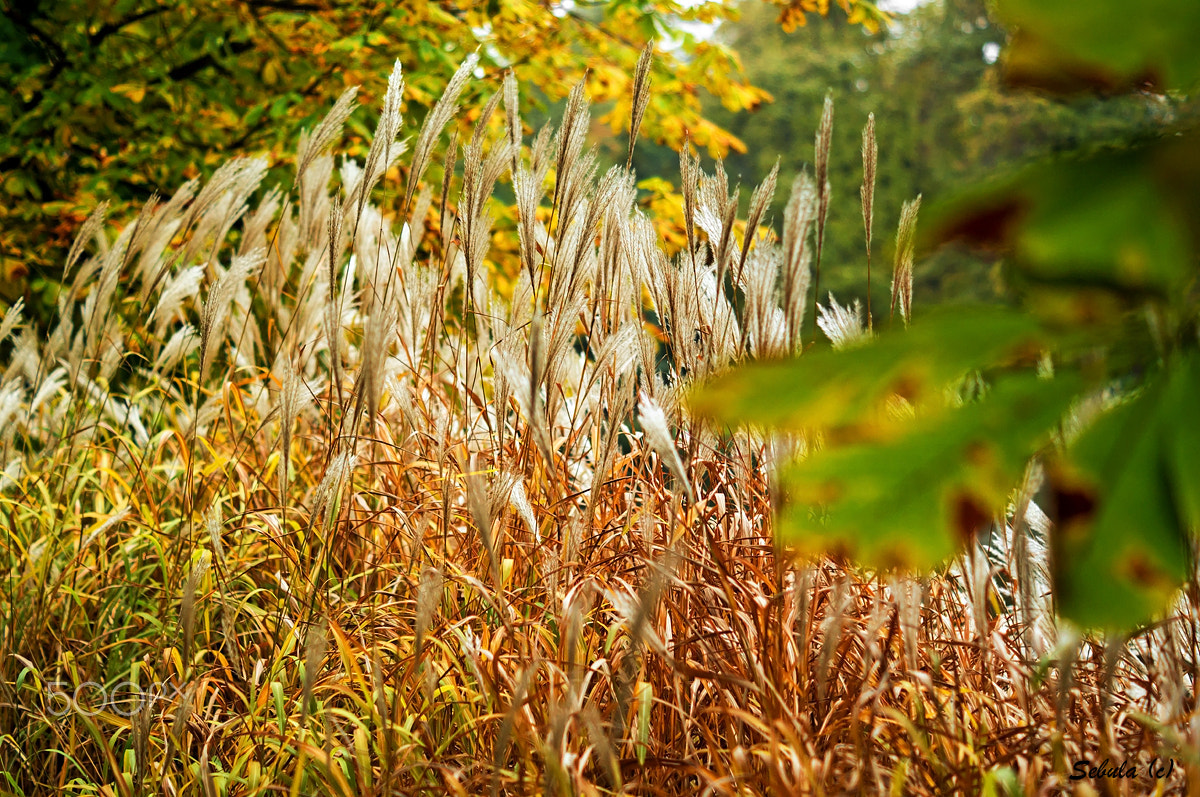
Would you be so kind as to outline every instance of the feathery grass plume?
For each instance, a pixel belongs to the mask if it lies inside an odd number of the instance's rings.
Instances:
[[[906,326],[910,320],[912,292],[913,266],[915,247],[915,230],[921,202],[921,194],[914,199],[903,204],[898,229],[891,293],[891,311],[893,315],[898,307]]]
[[[463,245],[467,265],[466,284],[469,288],[474,285],[482,267],[484,257],[490,248],[489,231],[494,219],[486,209],[486,203],[492,192],[495,180],[508,159],[507,140],[503,148],[496,147],[485,161],[483,153],[483,144],[488,124],[498,105],[501,95],[498,91],[490,98],[477,122],[470,142],[463,151],[464,162],[462,200],[459,213]],[[468,289],[465,299],[471,295]]]
[[[226,332],[221,328],[236,290],[265,262],[266,254],[265,250],[256,250],[245,255],[234,256],[230,266],[216,281],[209,291],[204,303],[201,318],[201,363],[200,382],[206,381],[216,350],[216,342],[218,338],[224,338]]]
[[[32,423],[32,419],[42,404],[62,388],[66,380],[66,370],[61,366],[52,370],[43,380],[33,397],[29,402],[25,413],[27,422]]]
[[[164,254],[183,222],[183,211],[194,196],[199,180],[193,178],[176,190],[169,201],[157,208],[150,222],[150,232],[133,271],[134,276],[141,284],[139,302],[146,305],[153,291],[169,271],[168,261]],[[181,253],[172,259],[175,263],[182,262]]]
[[[154,218],[161,201],[160,195],[155,190],[142,206],[132,225],[133,231],[126,254],[126,260],[122,268],[128,267],[133,257],[143,250],[150,241],[155,230]]]
[[[387,357],[390,343],[396,332],[398,310],[395,304],[385,300],[376,305],[367,320],[361,348],[362,360],[359,376],[361,388],[360,396],[365,396],[368,415],[368,419],[374,419],[378,413],[381,397],[386,379]]]
[[[433,194],[433,186],[427,183],[418,194],[413,210],[410,217],[409,234],[406,245],[399,252],[398,261],[402,269],[412,262],[420,243],[424,237],[426,226],[426,221],[432,204]]]
[[[206,261],[211,262],[216,258],[219,247],[215,243],[224,240],[236,221],[248,211],[250,198],[266,175],[270,165],[264,157],[242,159],[241,167],[208,212],[199,220],[191,241],[184,253],[183,262],[191,262],[194,255],[202,250],[210,236],[214,242]]]
[[[538,228],[537,209],[544,194],[544,172],[539,174],[532,171],[523,164],[519,164],[514,179],[514,192],[517,206],[519,250],[520,258],[526,274],[531,284],[535,279]]]
[[[504,94],[504,104],[506,115],[506,131],[511,151],[511,171],[515,175],[518,169],[523,131],[520,114],[518,82],[511,67],[505,73],[503,88]]]
[[[328,644],[328,619],[323,615],[309,625],[305,636],[304,655],[304,674],[302,684],[302,704],[301,724],[305,725],[311,709],[313,688],[317,673],[323,664]]]
[[[529,167],[533,173],[547,174],[551,163],[551,155],[555,145],[556,139],[555,129],[553,123],[549,121],[540,128],[531,145],[530,150]]]
[[[918,655],[919,633],[924,590],[921,581],[909,576],[900,576],[892,580],[890,585],[896,607],[899,626],[902,635],[905,670],[910,671],[917,665]]]
[[[214,503],[204,514],[204,524],[209,537],[215,559],[218,565],[218,570],[222,572],[226,569],[226,559],[222,536],[223,514],[219,503]]]
[[[172,370],[198,346],[200,337],[195,327],[191,323],[186,323],[175,332],[162,347],[152,366],[152,371],[160,378]]]
[[[232,190],[248,194],[247,187],[252,182],[256,185],[266,170],[267,165],[265,158],[250,158],[238,156],[231,159],[218,168],[192,201],[181,225],[183,231],[190,230],[194,225],[207,219],[209,224],[215,227],[219,220],[209,214]],[[206,242],[205,237],[198,228],[185,249],[183,262],[190,262],[196,253]]]
[[[326,469],[325,473],[314,494],[312,516],[314,523],[319,519],[321,532],[327,533],[332,529],[344,487],[357,463],[357,456],[353,451],[347,450],[333,456]]]
[[[448,83],[443,93],[425,119],[413,150],[413,154],[403,208],[408,208],[432,156],[435,142],[447,124],[457,112],[457,101],[468,81],[472,72],[478,63],[478,53],[473,53],[464,60]]]
[[[693,159],[690,153],[690,140],[686,138],[684,144],[680,151],[681,190],[684,200],[684,223],[687,240],[688,253],[692,260],[694,266],[696,248],[694,222],[697,204],[697,193],[700,170],[698,159]]]
[[[684,487],[689,503],[694,501],[693,491],[669,428],[665,414],[659,404],[644,392],[640,394],[638,406],[638,416],[649,443],[671,472]]]
[[[183,736],[192,714],[194,699],[199,686],[196,682],[190,682],[180,697],[175,709],[175,715],[171,726],[170,739],[173,745],[178,748],[183,746]],[[169,751],[168,758],[174,757],[175,751]]]
[[[204,276],[204,267],[198,265],[186,268],[175,276],[162,290],[157,303],[147,319],[147,323],[156,321],[155,335],[160,338],[165,334],[167,327],[176,317],[185,301],[193,298],[197,295]]]
[[[99,354],[100,344],[106,337],[104,333],[113,305],[113,301],[119,282],[121,268],[130,230],[126,230],[103,257],[100,272],[96,278],[84,303],[81,314],[81,321],[84,334],[84,348],[93,358]]]
[[[529,324],[528,368],[529,378],[527,384],[522,387],[527,387],[528,421],[533,433],[533,437],[547,467],[553,467],[554,463],[549,426],[542,411],[542,384],[547,372],[547,364],[548,360],[543,331],[543,315],[540,308],[535,306],[534,312]],[[518,397],[522,391],[517,390]]]
[[[415,629],[414,658],[419,661],[423,648],[423,644],[443,595],[443,574],[438,568],[430,566],[423,569],[421,575],[417,590],[415,612]]]
[[[808,246],[809,233],[814,220],[818,215],[819,194],[817,185],[805,170],[793,182],[790,198],[785,210],[783,238],[783,308],[786,315],[786,346],[789,352],[795,352],[801,344],[801,331],[810,279],[810,264],[811,257]]]
[[[484,549],[488,556],[494,586],[498,598],[503,585],[497,541],[493,533],[491,505],[486,484],[481,476],[475,471],[479,470],[473,467],[465,477],[465,488],[467,503]]]
[[[863,326],[862,309],[859,300],[855,299],[853,305],[840,306],[830,291],[828,305],[819,305],[818,325],[831,341],[834,349],[844,349],[866,341],[870,336],[869,330]]]
[[[21,384],[14,379],[0,386],[0,430],[8,428],[9,421],[19,415],[25,398],[25,391]]]
[[[363,173],[356,186],[357,204],[355,220],[356,233],[369,194],[391,163],[391,159],[402,152],[402,147],[396,144],[396,140],[403,122],[401,111],[404,87],[401,62],[398,58],[394,63],[385,95],[383,108],[367,156]]]
[[[779,167],[779,158],[775,163],[765,179],[755,189],[751,197],[743,241],[739,260],[738,271],[734,277],[735,284],[740,284],[742,280],[742,275],[751,244],[756,237],[758,228],[766,212],[773,200],[776,189]]]
[[[196,560],[184,585],[180,615],[180,629],[182,648],[182,660],[185,671],[190,671],[195,627],[195,611],[198,591],[204,576],[207,572],[211,563],[211,553],[207,550],[202,550]]]
[[[874,199],[878,158],[878,149],[876,138],[874,113],[870,113],[862,134],[863,182],[860,188],[861,205],[864,224],[867,264],[867,327],[870,331],[873,326],[871,307],[872,243]]]
[[[267,229],[279,210],[282,202],[283,192],[278,186],[274,186],[267,190],[257,207],[244,221],[242,235],[237,254],[245,255],[256,248],[268,248]]]
[[[834,110],[832,98],[828,93],[824,100],[822,113],[818,130],[815,139],[815,170],[816,190],[819,196],[816,223],[816,251],[813,283],[814,293],[814,327],[820,287],[820,270],[826,227],[827,218],[831,196],[831,187],[828,177],[829,158],[832,138],[833,114]]]
[[[650,98],[651,72],[653,57],[654,46],[651,40],[643,49],[635,69],[631,114],[631,118],[626,167],[628,171],[632,166],[632,157],[642,121]]]
[[[330,371],[340,402],[342,381],[342,362],[341,357],[344,338],[342,323],[342,300],[338,266],[342,249],[342,212],[339,198],[335,197],[328,221],[327,249],[328,253],[328,293],[326,297],[325,320],[325,333],[330,355]]]
[[[523,477],[515,476],[512,481],[508,497],[511,505],[526,525],[530,533],[534,537],[536,542],[540,545],[542,541],[539,527],[525,489]]]
[[[83,253],[85,247],[96,235],[103,225],[109,206],[109,201],[100,202],[81,226],[64,261],[63,276],[64,281],[78,259]]]
[[[576,83],[569,95],[564,111],[561,125],[557,134],[556,183],[553,203],[561,215],[563,211],[563,193],[576,161],[582,152],[590,122],[590,108],[585,89],[586,78]]]
[[[442,247],[447,253],[447,262],[449,259],[450,245],[453,235],[453,224],[454,212],[450,207],[448,200],[458,156],[459,133],[456,129],[452,131],[443,166],[443,177],[441,186],[439,227],[441,231]]]
[[[24,298],[18,298],[15,302],[8,307],[0,324],[0,344],[2,344],[21,322],[23,317],[24,302]]]
[[[87,537],[80,542],[76,555],[78,558],[94,542],[103,536],[108,531],[122,522],[130,515],[131,511],[128,506],[115,512],[90,532]]]
[[[298,150],[296,183],[299,183],[307,170],[316,159],[323,155],[341,133],[344,124],[357,106],[356,98],[358,87],[354,86],[345,90],[339,97],[332,108],[310,135],[307,131],[302,133]]]
[[[718,265],[717,278],[720,296],[724,296],[725,275],[729,264],[729,258],[734,240],[733,230],[739,205],[740,188],[736,187],[725,204],[721,221],[721,232],[715,252],[715,258]]]

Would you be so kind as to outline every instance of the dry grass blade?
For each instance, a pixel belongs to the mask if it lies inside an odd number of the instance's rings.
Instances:
[[[266,251],[257,250],[243,256],[235,256],[230,266],[217,280],[209,291],[204,303],[201,319],[201,351],[200,378],[201,382],[206,381],[216,354],[217,341],[224,338],[226,332],[223,328],[223,323],[229,312],[229,307],[238,288],[242,286],[248,278],[258,270],[266,260]]]

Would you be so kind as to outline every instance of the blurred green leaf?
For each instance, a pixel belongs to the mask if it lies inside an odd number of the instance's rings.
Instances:
[[[1153,87],[1160,90],[1187,90],[1200,81],[1200,48],[1195,47],[1200,28],[1200,4],[1175,0],[1145,0],[1135,6],[1116,0],[1092,0],[1088,3],[1071,0],[996,0],[994,8],[1000,22],[1015,30],[1006,55],[1005,70],[1009,82],[1062,92],[1090,89],[1119,90]]]
[[[983,401],[909,425],[903,435],[881,444],[858,444],[819,451],[786,470],[783,477],[788,503],[780,518],[781,535],[802,555],[841,553],[875,569],[931,569],[953,555],[980,527],[1004,511],[1010,492],[1019,481],[1030,457],[1049,440],[1049,433],[1069,406],[1081,383],[1075,376],[1043,380],[1028,374],[1006,378],[993,387]]]
[[[933,410],[945,404],[947,384],[969,371],[1016,357],[1033,358],[1047,342],[1048,334],[1028,315],[1004,308],[982,306],[974,308],[941,308],[915,320],[908,330],[890,330],[868,344],[848,350],[819,349],[794,360],[756,363],[736,370],[697,391],[690,402],[693,412],[729,423],[758,423],[794,429],[840,429],[861,434],[882,431],[889,425],[887,402],[893,396],[901,396],[917,409]]]
[[[1166,399],[1165,437],[1164,442],[1171,472],[1171,488],[1175,498],[1175,504],[1185,528],[1194,535],[1200,532],[1200,356],[1193,353],[1172,372]]]
[[[1200,136],[1190,133],[1131,150],[1101,152],[1090,156],[1034,165],[989,186],[967,192],[931,212],[926,227],[926,246],[959,239],[980,247],[1012,251],[1011,264],[1019,278],[1034,285],[1071,290],[1102,288],[1133,299],[1176,294],[1196,274],[1200,203],[1191,187],[1200,181]]]
[[[1179,452],[1179,443],[1193,440],[1198,407],[1195,363],[1151,384],[1145,391],[1101,416],[1084,431],[1050,472],[1058,529],[1053,537],[1056,592],[1060,613],[1085,627],[1129,628],[1146,621],[1165,609],[1189,572],[1185,523],[1179,511],[1195,501],[1196,481],[1180,484],[1180,478],[1196,474],[1196,450]],[[1189,496],[1181,507],[1175,498]]]

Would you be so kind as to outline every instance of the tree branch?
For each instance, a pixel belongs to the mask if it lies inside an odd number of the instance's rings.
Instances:
[[[103,25],[93,34],[89,38],[89,45],[94,48],[110,36],[123,28],[150,17],[172,10],[170,6],[155,6],[135,13],[130,14],[122,18]]]

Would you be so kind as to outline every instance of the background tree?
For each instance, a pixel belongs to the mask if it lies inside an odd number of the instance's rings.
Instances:
[[[1098,144],[1128,141],[1153,133],[1170,115],[1181,113],[1178,101],[1150,93],[1105,98],[1091,95],[1059,99],[1005,90],[995,61],[1008,36],[989,16],[985,0],[936,0],[902,16],[890,28],[874,30],[850,23],[849,15],[835,11],[823,24],[782,31],[771,9],[753,2],[740,5],[740,19],[723,23],[717,38],[740,55],[748,81],[770,93],[774,100],[757,106],[749,113],[728,109],[715,97],[704,104],[706,115],[745,142],[745,151],[730,152],[725,166],[746,185],[757,184],[780,157],[781,175],[787,178],[812,165],[813,149],[810,130],[815,132],[827,92],[835,104],[830,174],[833,196],[822,266],[822,289],[862,295],[865,283],[865,256],[858,186],[861,181],[861,131],[870,112],[876,115],[879,158],[875,229],[876,262],[886,262],[903,202],[919,194],[934,201],[947,191],[1024,160]],[[915,276],[917,292],[924,298],[987,298],[995,296],[993,260],[958,250],[945,250],[926,260]],[[887,285],[879,280],[873,304],[887,307]]]
[[[744,79],[737,57],[723,44],[703,41],[677,27],[682,21],[714,22],[732,14],[730,3],[719,0],[692,5],[666,0],[617,0],[608,3],[534,2],[530,0],[417,0],[401,3],[329,0],[116,0],[3,0],[0,5],[0,286],[9,300],[27,287],[24,278],[29,272],[50,277],[79,222],[102,200],[112,200],[118,218],[155,191],[170,194],[184,178],[203,174],[230,154],[264,150],[280,154],[293,144],[300,128],[313,125],[347,86],[362,85],[358,99],[369,108],[377,107],[394,60],[401,60],[406,74],[405,117],[411,127],[433,103],[455,67],[471,52],[478,55],[477,81],[462,100],[465,107],[482,108],[478,94],[498,85],[498,75],[510,67],[543,104],[561,100],[586,71],[592,101],[613,101],[603,121],[617,131],[627,126],[631,75],[640,51],[647,41],[678,41],[678,50],[661,52],[653,76],[657,91],[642,128],[642,135],[678,148],[686,138],[718,155],[740,146],[735,137],[703,117],[699,95],[704,87],[733,110],[749,107],[766,97]],[[360,152],[374,121],[359,115],[351,122],[350,154]],[[872,26],[882,17],[872,4],[843,3]],[[793,21],[804,9],[783,9]]]

